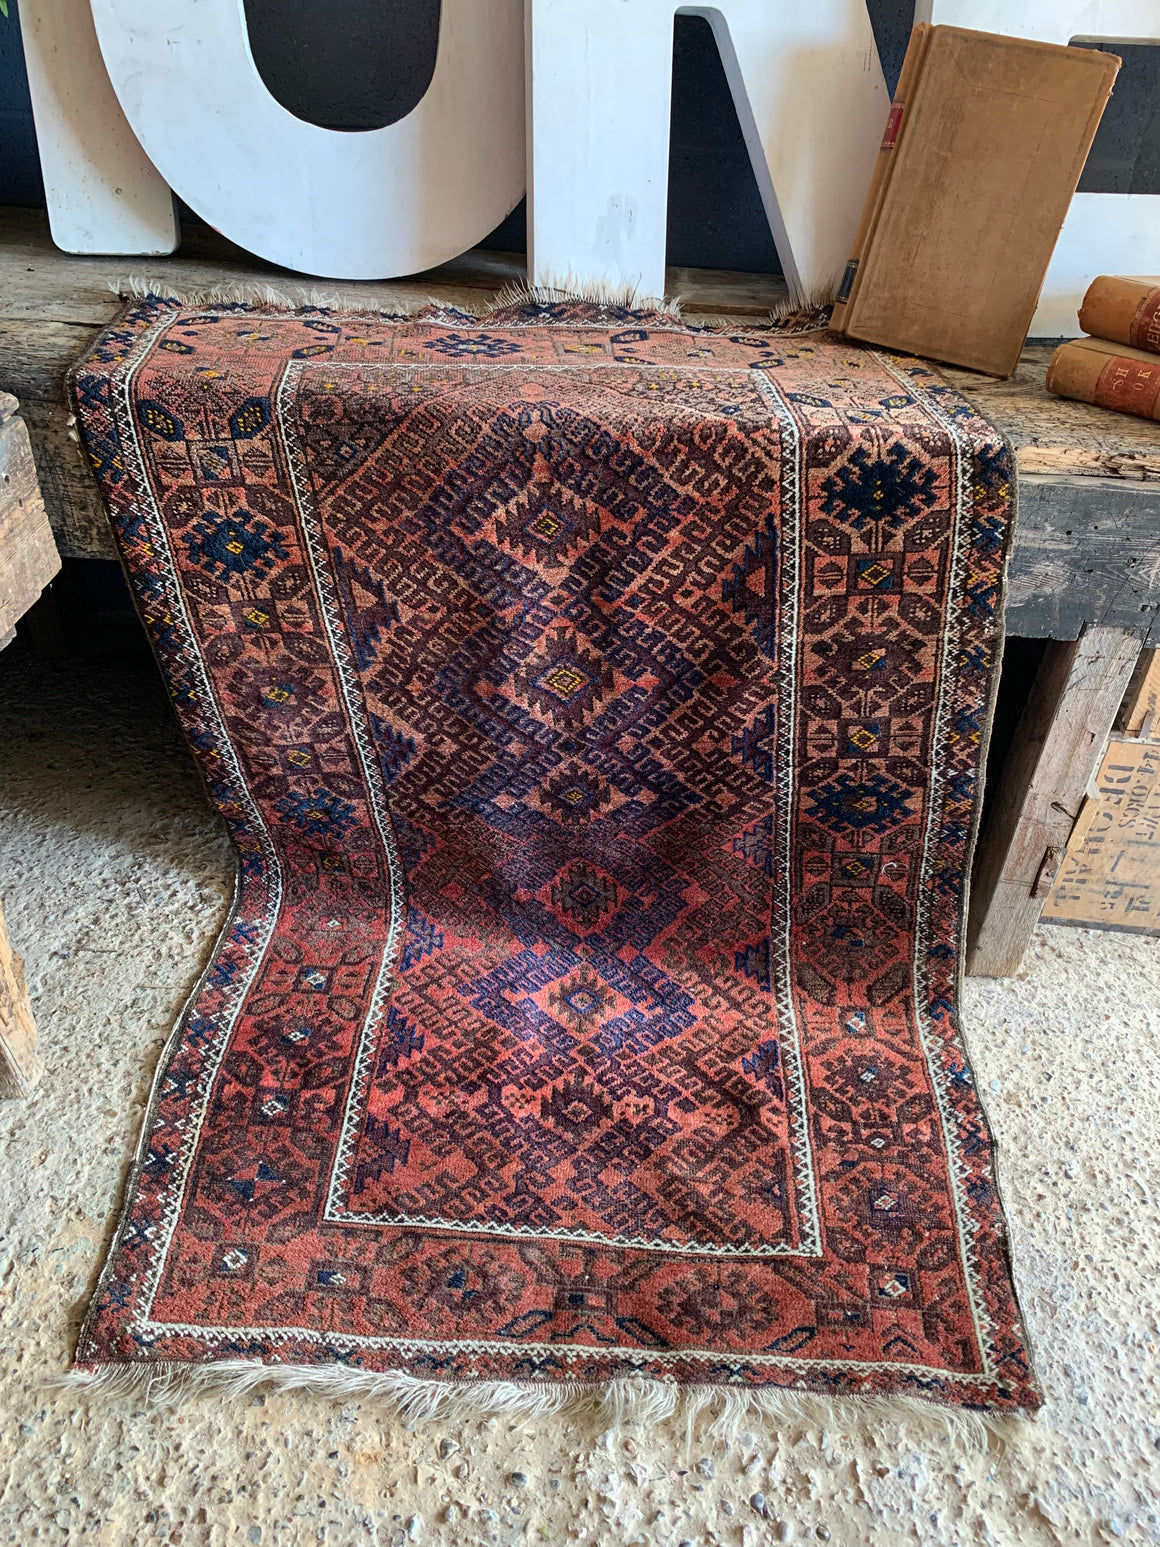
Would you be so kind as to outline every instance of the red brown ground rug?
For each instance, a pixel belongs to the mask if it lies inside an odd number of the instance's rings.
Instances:
[[[120,1228],[76,1357],[79,1371],[113,1374],[205,1365],[403,1378],[551,1394],[630,1378],[756,1393],[905,1394],[992,1412],[1037,1407],[1012,1287],[987,1130],[956,1023],[964,886],[991,703],[1013,470],[1001,438],[925,366],[813,334],[695,331],[662,314],[516,303],[481,320],[448,311],[401,319],[149,300],[135,304],[74,372],[75,405],[136,595],[191,746],[241,857],[237,906],[160,1069]]]

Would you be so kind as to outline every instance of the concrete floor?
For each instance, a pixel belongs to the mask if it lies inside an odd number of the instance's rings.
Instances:
[[[661,1426],[606,1442],[587,1419],[431,1423],[412,1433],[372,1403],[333,1404],[303,1395],[195,1401],[174,1415],[52,1390],[48,1382],[64,1369],[109,1236],[154,1065],[172,1021],[214,938],[232,882],[230,854],[170,718],[162,688],[132,621],[97,631],[75,659],[54,667],[31,659],[20,640],[0,656],[0,886],[14,943],[24,953],[48,1071],[34,1100],[0,1105],[0,1324],[2,1328],[0,1540],[11,1542],[346,1544],[738,1544],[827,1541],[843,1547],[955,1544],[1160,1543],[1160,942],[1051,928],[1037,936],[1021,980],[968,983],[965,1014],[974,1067],[1001,1144],[1001,1177],[1013,1232],[1016,1273],[1047,1402],[1040,1419],[987,1449],[893,1425],[752,1432],[727,1451]]]

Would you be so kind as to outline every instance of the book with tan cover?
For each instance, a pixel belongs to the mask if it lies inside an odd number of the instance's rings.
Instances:
[[[1160,419],[1160,355],[1101,338],[1087,337],[1068,341],[1057,348],[1048,364],[1045,385],[1048,392],[1148,419]]]
[[[1108,53],[936,25],[912,36],[910,48],[921,54],[892,151],[880,161],[860,233],[866,244],[842,283],[847,299],[837,325],[853,337],[1006,377],[1014,370],[1037,303],[1047,266],[1121,61]]]
[[[1160,277],[1135,277],[1100,275],[1094,280],[1086,292],[1078,314],[1079,324],[1085,333],[1131,346],[1144,351],[1160,354]]]

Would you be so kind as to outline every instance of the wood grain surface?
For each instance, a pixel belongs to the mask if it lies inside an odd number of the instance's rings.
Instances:
[[[31,608],[61,566],[41,496],[27,429],[19,414],[17,400],[8,393],[0,392],[0,647],[8,640],[18,620]]]
[[[1140,649],[1138,637],[1124,629],[1089,626],[1077,641],[1052,643],[1047,650],[1000,781],[973,867],[965,969],[973,975],[1003,977],[1017,972],[1062,858],[1090,778],[1098,765]]]

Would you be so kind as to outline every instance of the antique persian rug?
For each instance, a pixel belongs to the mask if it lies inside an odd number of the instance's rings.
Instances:
[[[1013,467],[999,436],[925,366],[811,333],[694,331],[668,315],[526,302],[478,318],[440,311],[404,319],[144,300],[105,334],[72,376],[77,412],[137,599],[191,747],[240,855],[237,905],[160,1069],[118,1233],[76,1356],[79,1371],[110,1376],[194,1366],[290,1371],[566,1392],[632,1377],[680,1386],[919,1396],[986,1412],[1036,1408],[984,1120],[956,1022],[964,892],[994,680]]]

